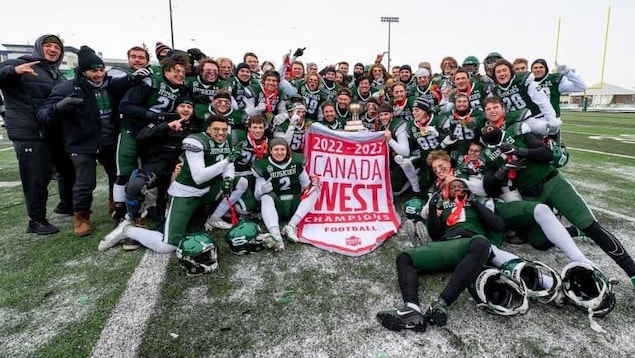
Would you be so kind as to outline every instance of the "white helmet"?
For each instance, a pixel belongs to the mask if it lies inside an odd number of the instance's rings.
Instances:
[[[470,293],[477,303],[477,306],[482,308],[492,314],[506,316],[510,316],[527,313],[529,306],[526,285],[522,280],[518,281],[509,276],[502,271],[496,268],[487,268],[481,272],[474,283],[469,288]]]
[[[561,306],[563,300],[561,288],[562,282],[560,275],[553,269],[542,262],[526,260],[521,258],[516,258],[505,263],[501,266],[501,270],[517,281],[524,281],[527,289],[527,294],[529,298],[537,299],[541,303],[548,303],[553,302]],[[544,277],[551,277],[553,284],[546,288],[544,286]]]
[[[615,307],[616,301],[611,282],[603,273],[593,266],[589,264],[581,262],[571,262],[562,269],[562,277],[564,293],[571,303],[587,312],[594,317],[603,317],[610,313]]]

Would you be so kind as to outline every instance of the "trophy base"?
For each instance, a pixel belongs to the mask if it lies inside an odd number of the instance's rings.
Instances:
[[[345,132],[346,131],[353,131],[351,132],[357,131],[361,131],[365,130],[365,128],[361,120],[350,120],[348,121],[347,121],[344,127]]]

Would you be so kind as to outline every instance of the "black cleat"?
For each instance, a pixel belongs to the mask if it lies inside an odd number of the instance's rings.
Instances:
[[[441,298],[432,302],[429,307],[425,314],[425,317],[429,323],[438,326],[445,326],[447,322],[447,305]]]
[[[422,313],[405,305],[397,310],[390,310],[382,311],[377,313],[377,318],[380,324],[389,330],[400,331],[403,329],[410,329],[419,332],[424,332],[427,326],[425,317]]]
[[[38,235],[48,235],[58,233],[59,229],[55,226],[51,224],[45,219],[41,220],[30,220],[28,224],[26,232],[29,233],[34,233]]]

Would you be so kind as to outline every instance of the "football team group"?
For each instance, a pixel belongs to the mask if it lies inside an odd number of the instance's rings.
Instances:
[[[89,46],[81,46],[73,79],[66,79],[59,70],[65,48],[57,35],[44,35],[36,40],[32,54],[0,63],[0,85],[5,101],[5,126],[17,154],[29,222],[26,231],[40,235],[56,234],[60,230],[47,220],[48,185],[53,177],[57,180],[60,201],[53,212],[73,216],[74,234],[81,237],[92,233],[91,213],[99,163],[108,177],[109,196],[107,208],[117,227],[99,242],[101,252],[120,244],[127,251],[143,246],[159,253],[176,253],[183,268],[191,275],[213,272],[218,266],[219,246],[207,232],[224,229],[229,251],[240,255],[265,249],[284,250],[286,242],[298,242],[297,227],[320,195],[320,177],[307,174],[303,152],[306,128],[315,124],[340,132],[355,118],[365,131],[382,132],[390,152],[390,175],[394,196],[411,196],[404,204],[402,227],[414,244],[396,257],[397,278],[405,305],[377,313],[378,321],[387,329],[424,331],[428,325],[446,325],[449,306],[467,289],[478,304],[492,314],[511,315],[526,313],[530,300],[556,305],[573,304],[588,312],[593,328],[602,329],[591,318],[608,314],[616,304],[611,284],[600,268],[580,251],[572,237],[586,235],[624,271],[635,286],[635,263],[618,239],[597,221],[584,200],[558,170],[570,160],[560,135],[560,94],[585,90],[581,77],[562,64],[552,73],[545,59],[508,61],[495,51],[483,58],[484,75],[477,57],[469,56],[460,64],[452,57],[444,57],[437,74],[428,62],[421,62],[415,71],[407,64],[385,69],[380,54],[371,65],[356,62],[351,75],[346,61],[319,70],[315,63],[300,61],[304,48],[284,56],[279,68],[248,51],[239,64],[226,57],[208,57],[198,49],[175,50],[158,41],[155,48],[159,66],[151,66],[148,49],[133,46],[127,53],[129,67],[106,69],[103,61]],[[502,248],[510,241],[543,250],[556,246],[567,258],[559,271],[539,261],[524,259]],[[419,274],[451,271],[450,280],[437,298],[423,309],[419,299]],[[556,214],[572,223],[567,228]],[[265,234],[255,222],[263,221]]]

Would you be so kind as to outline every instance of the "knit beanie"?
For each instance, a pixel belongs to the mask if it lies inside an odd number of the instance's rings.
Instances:
[[[165,44],[161,42],[156,42],[155,50],[156,56],[158,60],[162,60],[165,56],[166,55],[161,56],[160,54],[163,50],[168,49],[166,50],[171,50],[171,48]]]
[[[42,44],[50,43],[54,43],[61,47],[62,48],[64,47],[61,41],[58,36],[52,35],[48,35],[42,42]]]
[[[94,69],[105,68],[104,63],[102,59],[96,55],[93,49],[87,46],[81,46],[81,47],[78,53],[78,63],[79,71],[83,72]]]
[[[250,69],[248,65],[246,63],[242,62],[236,66],[235,74],[237,75],[238,73],[241,69]]]

